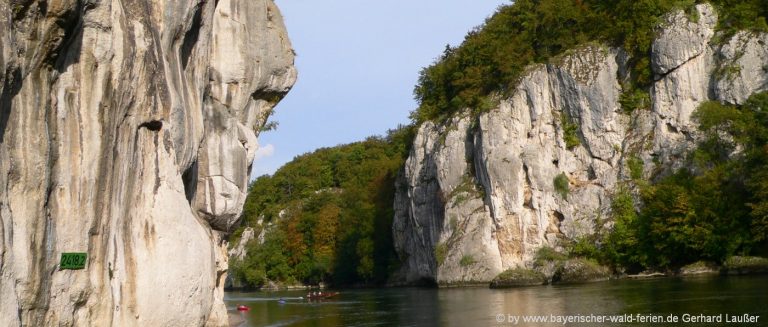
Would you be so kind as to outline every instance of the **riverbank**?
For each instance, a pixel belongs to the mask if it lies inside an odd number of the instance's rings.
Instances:
[[[225,294],[225,301],[230,308],[242,303],[252,309],[244,314],[249,326],[285,325],[316,326],[352,326],[377,325],[384,321],[391,325],[430,326],[452,325],[459,326],[497,326],[496,318],[499,314],[523,316],[562,316],[588,314],[603,315],[620,315],[639,312],[664,316],[689,314],[696,315],[703,313],[713,314],[726,313],[737,315],[749,314],[768,317],[764,304],[768,302],[768,275],[734,276],[709,275],[689,278],[656,278],[635,280],[625,279],[593,283],[498,289],[482,287],[421,288],[345,289],[335,298],[321,302],[301,300],[302,291],[255,292]]]
[[[736,275],[753,275],[768,274],[768,258],[758,257],[735,256],[728,259],[721,265],[712,262],[700,261],[684,266],[676,270],[663,272],[655,271],[647,271],[637,274],[611,274],[608,268],[600,265],[595,261],[584,259],[546,260],[537,264],[533,269],[521,268],[510,269],[500,274],[490,282],[489,288],[508,288],[534,286],[553,284],[564,284],[587,283],[610,280],[631,279],[644,279],[678,277],[689,277],[711,275],[731,276]]]
[[[298,285],[294,284],[288,285],[278,283],[270,282],[268,284],[262,287],[258,288],[234,287],[229,287],[225,288],[225,292],[243,292],[266,291],[289,291],[302,290],[306,291],[311,290],[319,290],[327,289],[327,285],[323,284],[315,285]]]
[[[725,261],[721,266],[712,262],[700,261],[682,267],[676,270],[663,272],[659,271],[647,271],[635,274],[612,273],[609,268],[600,265],[594,261],[582,258],[546,260],[537,263],[533,269],[523,268],[510,269],[502,273],[491,281],[468,281],[449,283],[444,282],[436,283],[430,283],[424,282],[412,284],[395,284],[391,283],[384,286],[368,285],[357,285],[341,287],[345,289],[377,289],[411,287],[442,288],[476,288],[480,287],[503,288],[523,287],[556,284],[573,284],[625,279],[644,279],[678,277],[687,277],[705,275],[745,275],[768,274],[768,258],[758,257],[734,256]],[[226,292],[270,292],[327,289],[327,285],[299,285],[293,284],[289,285],[271,282],[261,288],[256,289],[238,288],[226,288]]]

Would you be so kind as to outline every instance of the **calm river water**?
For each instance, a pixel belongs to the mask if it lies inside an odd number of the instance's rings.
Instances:
[[[482,288],[427,289],[409,288],[344,290],[335,298],[319,302],[311,302],[297,298],[306,294],[302,291],[236,293],[227,293],[225,301],[231,311],[239,304],[249,305],[250,311],[244,314],[247,326],[564,326],[664,326],[671,325],[694,326],[726,325],[731,326],[768,326],[768,276],[668,278],[644,280],[624,280],[565,286],[547,286],[497,290]],[[717,321],[718,317],[722,323],[692,323],[693,319]],[[549,319],[544,323],[523,322],[527,319]],[[625,323],[599,322],[622,319]],[[678,323],[670,323],[665,319],[676,319]],[[750,319],[757,319],[757,323],[749,323]]]

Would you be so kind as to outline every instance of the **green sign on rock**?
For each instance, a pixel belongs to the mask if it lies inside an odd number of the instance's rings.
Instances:
[[[87,259],[87,253],[62,253],[61,257],[60,266],[60,270],[67,269],[84,269]]]

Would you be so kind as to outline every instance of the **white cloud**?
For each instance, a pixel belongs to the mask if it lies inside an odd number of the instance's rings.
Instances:
[[[273,145],[272,144],[268,144],[264,146],[260,146],[257,150],[255,154],[255,160],[259,160],[267,157],[271,157],[274,153],[275,150]]]

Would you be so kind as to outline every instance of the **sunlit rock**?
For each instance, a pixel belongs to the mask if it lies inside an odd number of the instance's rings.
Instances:
[[[503,271],[519,267],[532,268],[534,256],[541,246],[560,247],[563,240],[571,240],[594,233],[597,221],[610,217],[611,198],[623,180],[630,179],[628,160],[640,160],[645,179],[654,171],[678,168],[686,152],[694,147],[699,136],[691,115],[701,103],[711,100],[740,104],[754,93],[768,89],[765,70],[767,59],[766,33],[739,33],[720,45],[712,42],[717,15],[709,4],[696,5],[696,22],[681,11],[672,13],[662,26],[654,43],[651,61],[658,76],[649,91],[651,104],[627,114],[619,102],[623,90],[622,83],[628,70],[625,53],[620,49],[588,44],[541,65],[529,67],[509,96],[500,100],[497,107],[473,119],[464,113],[442,123],[428,122],[420,126],[404,170],[397,183],[393,229],[395,245],[403,264],[391,281],[396,284],[432,281],[442,284],[488,282]],[[570,148],[564,139],[564,124],[575,124],[579,144]],[[557,190],[554,181],[559,175],[567,179],[567,190]],[[734,66],[731,74],[719,74],[722,64]]]
[[[279,12],[272,0],[169,1],[151,0],[78,1],[72,0],[43,1],[0,1],[0,234],[0,326],[223,326],[227,324],[222,288],[227,267],[226,242],[223,238],[240,215],[247,190],[248,172],[257,147],[256,136],[275,105],[295,82],[294,56]],[[62,252],[88,252],[88,262],[84,270],[59,270],[57,265]]]

